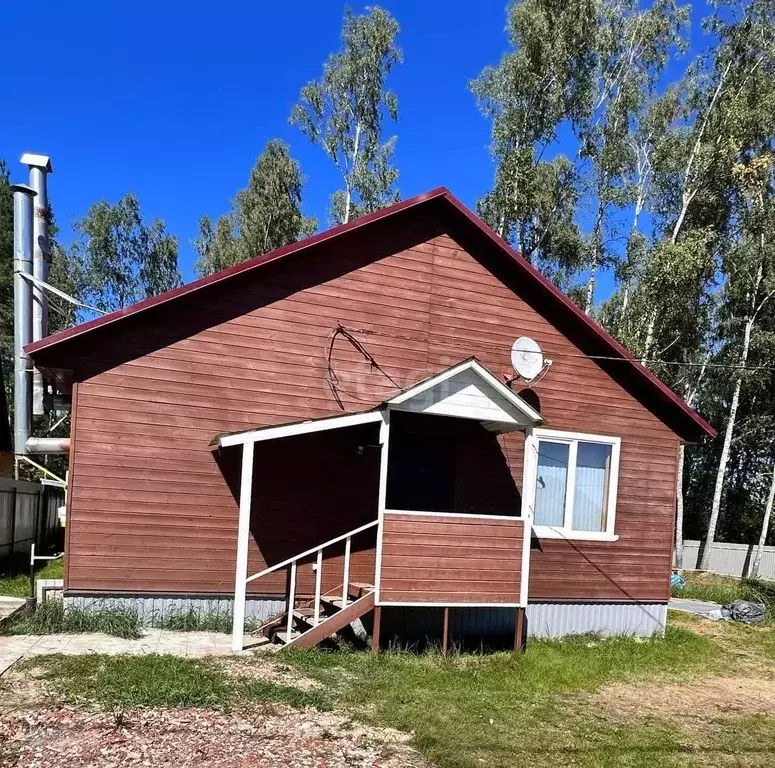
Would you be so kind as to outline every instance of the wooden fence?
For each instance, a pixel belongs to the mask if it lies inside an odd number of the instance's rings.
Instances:
[[[757,544],[736,544],[715,542],[712,548],[709,566],[709,570],[716,573],[742,578],[748,576],[750,567],[753,561]],[[689,540],[685,540],[683,566],[688,569],[694,569],[698,567],[704,545],[704,542]],[[775,547],[765,546],[762,556],[759,573],[760,578],[775,581]]]
[[[64,504],[64,489],[55,485],[40,484],[0,478],[0,561],[28,553],[33,542],[38,551],[42,552],[61,546],[61,531],[58,518],[58,508]]]

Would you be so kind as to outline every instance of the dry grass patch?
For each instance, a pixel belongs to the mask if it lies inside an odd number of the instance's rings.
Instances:
[[[256,653],[251,656],[223,657],[218,659],[217,663],[233,678],[262,680],[274,684],[296,688],[303,691],[310,691],[319,690],[324,688],[320,682],[303,675],[293,667],[283,662],[276,654]]]

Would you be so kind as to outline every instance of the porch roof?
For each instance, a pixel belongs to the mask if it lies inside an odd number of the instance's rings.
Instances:
[[[478,420],[489,430],[500,432],[516,431],[543,424],[544,420],[536,410],[504,384],[476,359],[472,357],[402,390],[391,398],[368,410],[312,420],[304,420],[277,425],[257,427],[216,436],[211,443],[211,448],[221,448],[381,421],[385,410],[397,410]]]

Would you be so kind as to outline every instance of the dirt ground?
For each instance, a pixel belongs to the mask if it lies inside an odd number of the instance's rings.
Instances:
[[[263,768],[346,768],[371,766],[383,768],[427,768],[427,764],[407,744],[407,736],[391,730],[364,727],[343,714],[320,712],[314,709],[298,710],[280,704],[261,704],[226,712],[189,708],[139,708],[114,712],[66,705],[31,675],[12,671],[3,677],[0,695],[0,765],[9,768],[112,768],[116,766],[230,768],[256,766]],[[279,682],[310,688],[317,684],[302,680],[281,665],[233,662],[231,672],[241,674],[247,666],[253,675]]]
[[[589,703],[613,716],[623,719],[653,717],[675,722],[683,722],[699,718],[703,720],[719,715],[750,715],[775,713],[775,681],[768,679],[729,677],[711,677],[690,683],[656,683],[618,684],[606,686],[589,698]]]

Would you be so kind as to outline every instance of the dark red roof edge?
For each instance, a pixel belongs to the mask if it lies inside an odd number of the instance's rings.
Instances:
[[[440,187],[338,226],[220,271],[216,273],[196,280],[148,299],[143,300],[124,308],[46,337],[25,347],[25,351],[31,355],[54,346],[66,340],[76,338],[97,328],[105,326],[153,307],[161,305],[179,297],[188,295],[208,286],[216,284],[233,277],[331,239],[435,198],[450,196],[449,192],[445,187]]]
[[[451,205],[489,240],[509,257],[520,270],[539,282],[548,293],[568,310],[611,351],[611,355],[629,363],[633,371],[642,381],[655,388],[708,436],[715,437],[718,432],[652,372],[631,356],[627,349],[587,315],[538,270],[518,253],[444,187],[439,187],[432,190],[318,234],[208,276],[85,323],[62,331],[26,346],[25,351],[32,355],[102,327],[233,277],[368,225],[435,199],[442,199]]]
[[[574,315],[581,322],[607,345],[615,357],[620,357],[631,365],[637,375],[657,389],[676,405],[710,437],[716,437],[717,431],[669,387],[651,371],[638,360],[634,358],[626,348],[584,312],[552,282],[518,253],[494,231],[451,194],[447,191],[445,197],[452,205],[497,246],[501,248],[517,265],[520,269],[526,272],[543,285],[545,289],[566,306]]]

